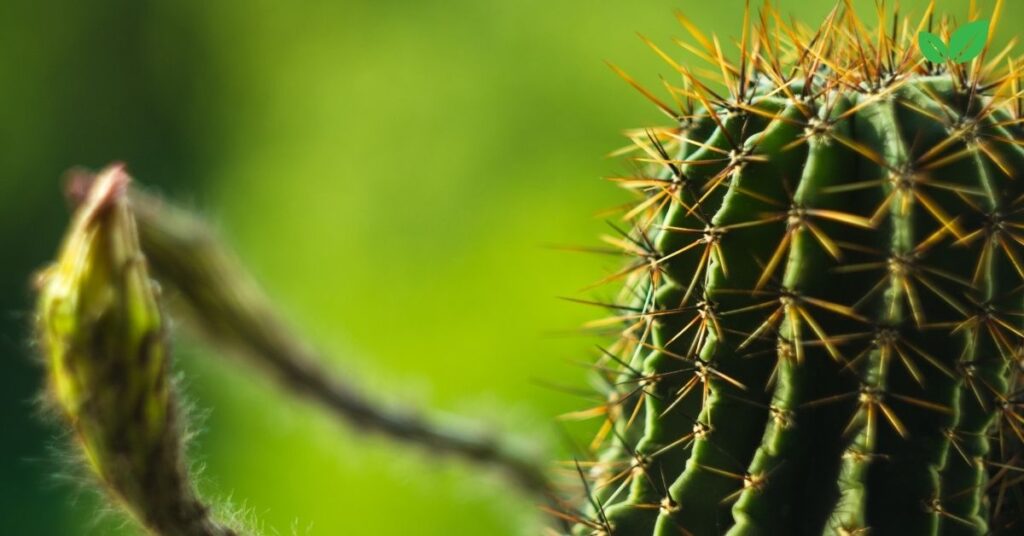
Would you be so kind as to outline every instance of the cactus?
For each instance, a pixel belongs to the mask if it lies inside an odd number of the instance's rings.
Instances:
[[[608,306],[622,325],[621,338],[600,356],[596,367],[608,386],[606,403],[594,412],[609,416],[596,443],[604,446],[583,477],[587,496],[581,509],[565,514],[576,521],[575,534],[645,535],[964,534],[1020,533],[1024,503],[1020,378],[1024,268],[1024,149],[1021,142],[1021,73],[1008,51],[987,50],[971,62],[926,62],[916,45],[920,31],[950,35],[949,20],[890,18],[880,6],[878,28],[866,28],[846,1],[815,29],[785,24],[770,7],[746,14],[737,62],[728,61],[717,38],[709,38],[680,16],[696,43],[683,45],[722,76],[712,83],[650,44],[681,75],[682,85],[667,88],[678,106],[671,106],[618,71],[673,120],[672,126],[631,132],[636,160],[647,163],[636,175],[614,179],[640,198],[624,217],[632,228],[609,240],[635,259],[606,281],[623,281],[623,290]]]

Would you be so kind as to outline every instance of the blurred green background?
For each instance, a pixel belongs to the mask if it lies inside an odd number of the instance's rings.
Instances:
[[[273,1],[4,0],[0,10],[0,533],[15,535],[136,534],[116,516],[96,515],[96,498],[68,477],[54,430],[35,414],[41,378],[30,343],[30,274],[52,257],[67,219],[58,176],[70,165],[98,166],[121,159],[141,182],[210,216],[295,323],[333,357],[335,366],[379,398],[464,415],[522,435],[555,458],[569,455],[553,417],[585,403],[539,383],[583,386],[585,374],[572,360],[589,360],[593,341],[572,331],[598,311],[556,300],[597,279],[619,261],[545,249],[545,244],[592,244],[605,227],[595,213],[627,198],[601,179],[627,167],[603,156],[622,144],[621,129],[664,122],[664,118],[601,63],[612,60],[652,87],[671,72],[634,35],[639,31],[666,47],[683,33],[671,14],[680,8],[706,30],[737,38],[744,1],[480,0]],[[535,509],[494,475],[366,437],[280,395],[258,375],[182,340],[177,347],[188,396],[204,416],[194,449],[208,495],[233,501],[259,519],[267,534],[536,534]],[[830,9],[832,1],[783,0],[780,8],[814,24]],[[1008,2],[999,40],[1004,42],[1024,19],[1022,2]],[[939,3],[964,19],[966,1]],[[874,1],[853,2],[869,12]],[[919,12],[923,2],[903,2]]]

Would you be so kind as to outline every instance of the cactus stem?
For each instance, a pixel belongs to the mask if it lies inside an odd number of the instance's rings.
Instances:
[[[500,438],[474,431],[471,425],[436,422],[408,408],[387,408],[367,398],[322,363],[329,362],[297,336],[279,315],[276,308],[234,256],[215,236],[214,231],[198,217],[169,205],[137,188],[132,188],[128,196],[138,222],[140,242],[156,276],[178,299],[171,301],[191,326],[215,345],[248,358],[270,373],[287,391],[317,404],[347,424],[403,442],[499,469],[526,492],[555,504],[555,490],[542,464],[523,454]],[[67,190],[72,197],[94,178],[85,170],[73,170],[68,173]]]
[[[1024,211],[1021,70],[1009,47],[994,54],[986,22],[975,19],[954,31],[948,18],[934,18],[934,2],[918,23],[878,4],[878,25],[867,29],[848,0],[839,2],[818,27],[786,22],[767,1],[758,14],[747,9],[736,55],[725,54],[718,38],[705,36],[685,15],[678,18],[691,38],[678,44],[718,72],[710,84],[647,39],[642,40],[682,78],[682,84],[666,84],[670,102],[614,69],[676,123],[671,126],[627,131],[637,160],[648,164],[635,176],[614,180],[642,198],[622,211],[633,227],[611,244],[645,244],[621,249],[633,258],[628,268],[601,282],[622,281],[622,338],[613,347],[622,364],[601,357],[594,370],[613,384],[637,368],[651,379],[632,414],[608,413],[593,445],[606,443],[611,430],[620,441],[604,448],[590,476],[607,519],[620,536],[683,534],[743,536],[762,534],[983,534],[1019,531],[1024,498],[1023,458],[1022,393],[1024,238],[1016,221]],[[918,33],[929,27],[941,34],[957,61],[923,62]],[[635,452],[644,457],[638,469],[655,478],[633,478],[627,495],[616,464],[628,465]],[[612,388],[608,400],[618,400],[625,390]]]

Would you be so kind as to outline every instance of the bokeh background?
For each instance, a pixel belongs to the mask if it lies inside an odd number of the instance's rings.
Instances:
[[[586,403],[543,383],[582,387],[594,341],[573,331],[597,311],[559,300],[613,269],[618,260],[552,250],[548,244],[592,244],[606,228],[597,212],[627,199],[603,178],[627,167],[604,156],[622,144],[622,129],[660,123],[664,118],[602,64],[612,60],[652,87],[671,72],[634,34],[639,31],[668,49],[683,34],[672,13],[682,9],[704,29],[737,38],[743,0],[626,2],[609,0],[393,0],[277,1],[3,0],[0,11],[0,535],[136,534],[115,515],[97,515],[97,498],[68,473],[54,429],[37,416],[35,400],[42,380],[30,343],[31,273],[51,259],[69,215],[60,195],[60,174],[68,167],[124,160],[141,183],[209,215],[297,326],[334,358],[334,366],[379,398],[470,417],[520,436],[553,458],[569,456],[567,436],[581,436],[586,430],[560,432],[553,417]],[[492,474],[396,446],[343,427],[277,392],[257,374],[183,339],[176,346],[188,396],[203,417],[194,446],[206,493],[247,509],[268,534],[475,534],[508,535],[537,533],[534,507]],[[781,9],[815,24],[830,9],[832,1],[780,0]],[[1008,2],[997,42],[1005,42],[1024,21],[1022,2]],[[968,1],[938,2],[964,20]],[[904,1],[904,8],[921,10],[924,2]],[[867,13],[875,3],[853,0]]]

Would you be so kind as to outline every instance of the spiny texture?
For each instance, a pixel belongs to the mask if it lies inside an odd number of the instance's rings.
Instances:
[[[57,262],[41,275],[37,323],[38,338],[45,352],[52,400],[69,427],[89,467],[116,500],[152,533],[164,536],[232,536],[238,533],[213,521],[207,508],[199,499],[191,483],[183,460],[181,432],[177,422],[177,410],[168,376],[169,356],[155,285],[151,282],[138,242],[134,220],[128,208],[126,190],[128,178],[119,167],[111,167],[98,177],[76,215]]]
[[[585,413],[606,419],[594,443],[597,459],[573,464],[585,483],[584,507],[566,512],[580,534],[650,535],[951,534],[1020,534],[1024,523],[1024,415],[1020,390],[1024,264],[1024,150],[1021,141],[1021,73],[1009,50],[987,50],[970,63],[926,63],[914,44],[923,29],[948,37],[954,25],[928,13],[913,21],[879,10],[879,27],[867,29],[846,2],[815,29],[785,24],[770,7],[747,12],[736,62],[728,61],[718,38],[708,38],[681,16],[695,43],[679,42],[721,77],[709,83],[652,45],[681,76],[681,85],[666,85],[672,106],[625,77],[674,121],[673,126],[631,132],[634,153],[645,165],[636,175],[614,179],[641,198],[624,216],[632,228],[607,240],[635,259],[607,280],[626,283],[618,298],[607,304],[621,339],[603,352],[596,368],[607,386],[607,403]]]

